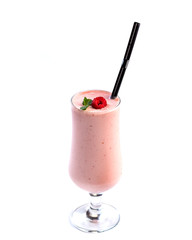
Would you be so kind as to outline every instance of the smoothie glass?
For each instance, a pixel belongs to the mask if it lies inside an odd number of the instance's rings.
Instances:
[[[118,182],[121,175],[121,160],[119,128],[119,120],[120,98],[110,99],[111,93],[103,90],[92,90],[75,94],[72,98],[72,136],[71,155],[69,165],[69,173],[71,178],[75,184],[89,193],[90,197],[90,203],[79,207],[72,212],[70,219],[73,226],[82,231],[87,232],[102,232],[112,228],[118,224],[120,217],[118,211],[112,206],[101,202],[101,197],[103,193],[113,187]],[[91,99],[100,96],[104,97],[107,101],[107,106],[101,109],[95,109],[90,105],[85,111],[80,109],[84,97]]]

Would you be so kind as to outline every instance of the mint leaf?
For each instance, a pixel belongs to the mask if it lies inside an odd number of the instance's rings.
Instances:
[[[87,105],[80,108],[82,110],[86,110],[89,105]]]
[[[92,100],[85,97],[84,98],[84,99],[82,103],[84,105],[90,105],[92,102]]]
[[[92,104],[92,100],[90,99],[89,100],[88,98],[87,105],[91,105]]]
[[[87,100],[88,100],[85,96],[82,103],[83,105],[87,105]]]
[[[86,110],[88,106],[89,107],[92,103],[92,100],[85,97],[84,98],[82,104],[84,105],[79,109],[84,110]]]

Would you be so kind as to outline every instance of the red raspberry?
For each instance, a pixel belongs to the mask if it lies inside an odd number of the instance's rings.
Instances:
[[[92,103],[92,107],[96,109],[100,109],[105,107],[106,105],[107,107],[107,102],[105,98],[101,97],[97,97],[93,99]]]

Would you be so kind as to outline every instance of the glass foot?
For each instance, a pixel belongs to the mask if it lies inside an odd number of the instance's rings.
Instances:
[[[117,210],[112,206],[107,204],[102,203],[93,204],[93,202],[89,203],[91,204],[86,204],[74,210],[70,217],[71,224],[78,229],[85,232],[103,232],[108,230],[111,229],[117,225],[120,219],[120,216]],[[89,194],[93,197],[99,196],[97,195],[93,195]]]

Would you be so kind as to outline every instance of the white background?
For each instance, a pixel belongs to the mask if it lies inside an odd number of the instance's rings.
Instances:
[[[26,239],[109,239],[113,237],[127,239],[192,239],[192,83],[191,69],[192,55],[191,1],[167,0],[156,1],[152,0],[134,0],[127,1],[99,0],[95,1],[87,0],[19,0],[15,1],[1,0],[0,5],[0,240]],[[124,166],[122,179],[117,186],[104,194],[103,201],[115,205],[121,213],[121,220],[118,226],[112,230],[101,234],[86,234],[75,229],[69,224],[68,217],[72,209],[88,201],[88,194],[74,185],[68,175],[68,166],[71,142],[71,119],[70,98],[76,92],[87,89],[103,89],[112,91],[124,54],[132,27],[134,21],[139,21],[141,25],[129,65],[119,93],[122,100],[121,109],[121,143]]]

